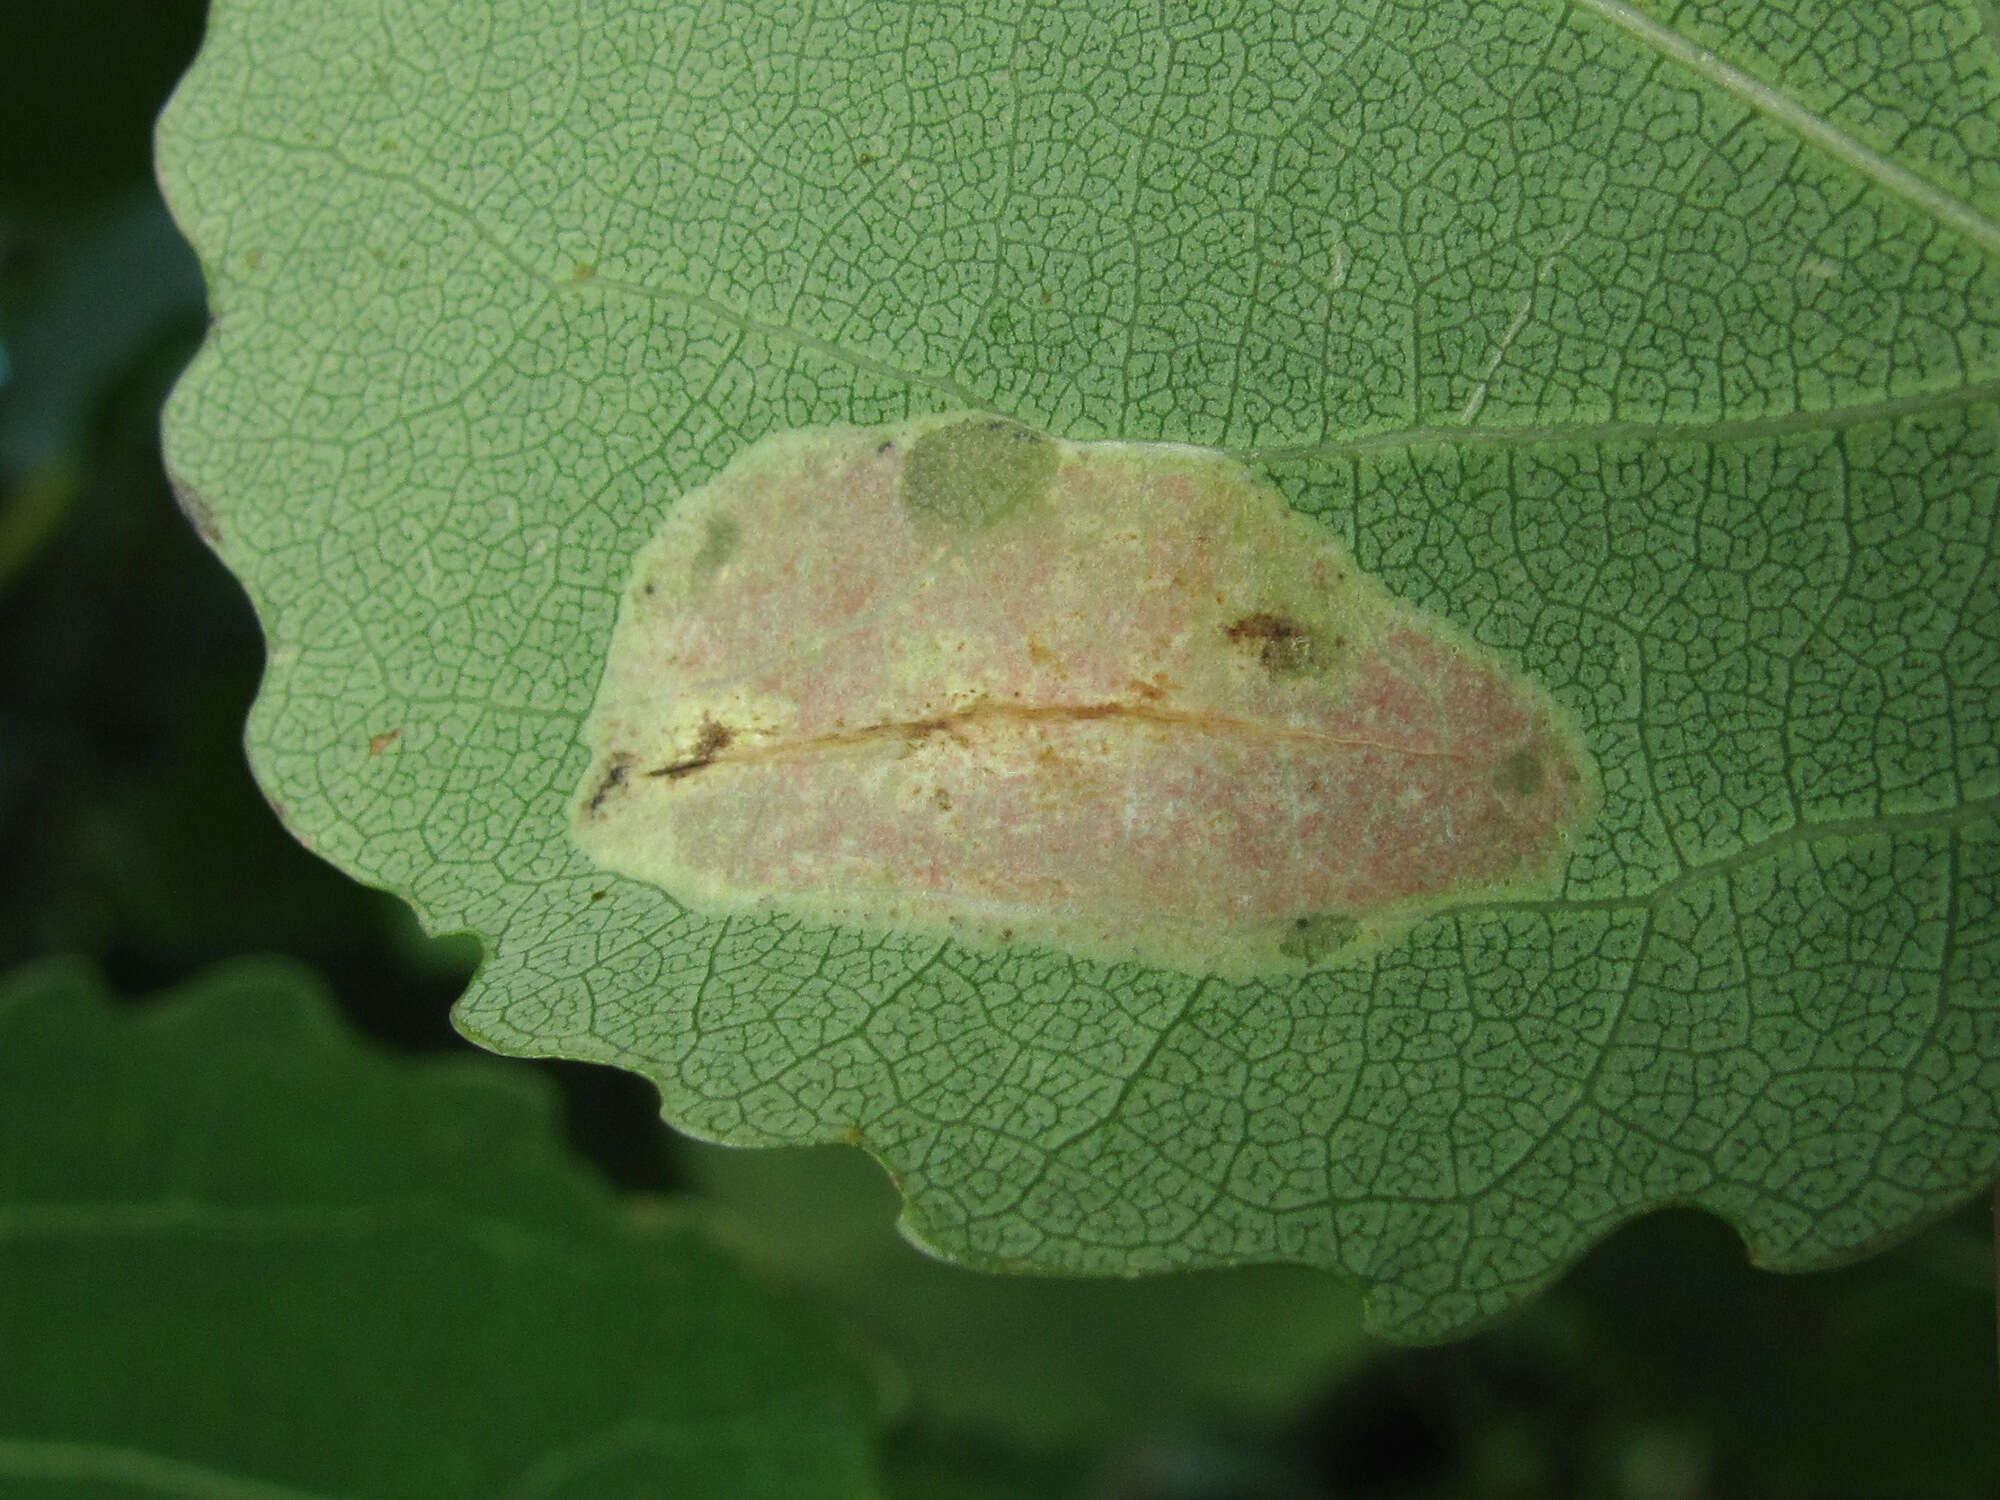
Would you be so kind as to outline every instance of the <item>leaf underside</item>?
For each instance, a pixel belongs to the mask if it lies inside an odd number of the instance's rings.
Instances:
[[[1163,22],[1118,5],[843,8],[388,3],[320,8],[227,0],[161,128],[162,178],[207,271],[217,326],[168,411],[169,461],[263,616],[271,666],[249,733],[259,776],[314,849],[488,947],[459,1024],[495,1049],[611,1061],[654,1079],[676,1126],[732,1143],[858,1141],[896,1173],[912,1235],[968,1265],[1110,1274],[1283,1259],[1337,1267],[1368,1286],[1371,1327],[1402,1340],[1449,1337],[1516,1304],[1618,1221],[1673,1201],[1726,1215],[1764,1265],[1809,1268],[1860,1255],[1960,1202],[2000,1163],[2000,765],[1991,704],[2000,698],[2000,49],[1986,4],[1823,0],[1216,7]],[[1392,591],[1516,662],[1573,715],[1604,775],[1603,809],[1555,898],[1447,911],[1363,968],[1250,985],[773,920],[696,918],[654,887],[597,873],[566,838],[565,811],[625,569],[670,505],[769,431],[987,409],[1059,434],[1212,444],[1254,464]]]

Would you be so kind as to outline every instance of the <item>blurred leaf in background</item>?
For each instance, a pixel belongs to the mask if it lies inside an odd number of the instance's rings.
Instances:
[[[1009,1277],[972,1272],[925,1255],[894,1232],[899,1199],[882,1171],[852,1147],[743,1150],[676,1140],[676,1158],[684,1181],[737,1217],[762,1263],[843,1311],[892,1357],[911,1385],[913,1406],[924,1419],[987,1441],[1045,1454],[1126,1445],[1181,1423],[1227,1431],[1274,1431],[1334,1375],[1370,1359],[1379,1346],[1360,1335],[1358,1296],[1350,1285],[1312,1268],[1273,1266],[1140,1279]]]
[[[684,1215],[626,1210],[561,1148],[548,1087],[529,1072],[468,1056],[412,1062],[362,1051],[344,1031],[321,987],[292,965],[258,960],[215,971],[138,1012],[115,1009],[88,970],[71,962],[38,966],[0,986],[0,1478],[9,1494],[120,1492],[406,1496],[861,1497],[872,1495],[877,1398],[867,1366],[822,1320],[767,1294]]]
[[[908,1418],[890,1449],[892,1491],[915,1496],[1340,1497],[1354,1495],[1493,1500],[1569,1495],[1684,1500],[1712,1497],[1989,1497],[2000,1477],[1987,1205],[1976,1204],[1898,1250],[1842,1271],[1781,1276],[1751,1268],[1735,1233],[1707,1213],[1659,1213],[1620,1230],[1521,1315],[1471,1340],[1429,1349],[1396,1349],[1356,1335],[1354,1294],[1303,1268],[1266,1268],[1135,1281],[993,1278],[926,1259],[892,1233],[898,1200],[882,1174],[853,1149],[743,1150],[677,1142],[681,1176],[725,1211],[758,1263],[845,1314],[908,1382]]]

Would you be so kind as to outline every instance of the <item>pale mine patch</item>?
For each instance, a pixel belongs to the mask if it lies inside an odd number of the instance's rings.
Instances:
[[[780,912],[867,929],[939,934],[982,948],[1016,942],[1236,979],[1354,961],[1447,904],[1548,894],[1594,800],[1595,774],[1578,736],[1544,691],[1445,624],[1402,603],[1358,570],[1325,530],[1221,454],[1173,445],[1066,442],[999,418],[955,413],[870,429],[814,429],[769,436],[680,502],[635,561],[588,730],[593,762],[573,805],[573,835],[595,861],[710,915]]]

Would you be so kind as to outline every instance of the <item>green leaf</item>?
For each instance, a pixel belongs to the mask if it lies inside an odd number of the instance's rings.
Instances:
[[[362,1052],[342,1031],[319,985],[289,964],[251,961],[213,972],[141,1011],[113,1009],[99,981],[75,965],[42,965],[0,985],[0,1460],[0,1484],[9,1494],[160,1493],[256,1497],[502,1495],[872,1495],[871,1393],[861,1369],[814,1322],[767,1292],[689,1225],[636,1222],[562,1154],[547,1089],[485,1058],[402,1063]]]
[[[1155,15],[1123,5],[802,8],[767,0],[688,6],[223,3],[160,136],[168,194],[207,269],[217,326],[168,410],[169,465],[264,618],[271,668],[249,734],[260,777],[316,851],[489,946],[459,1024],[495,1049],[611,1061],[653,1078],[676,1125],[735,1144],[859,1141],[896,1174],[911,1236],[970,1266],[1113,1274],[1286,1259],[1337,1268],[1367,1284],[1371,1326],[1398,1339],[1439,1339],[1506,1311],[1619,1221],[1668,1202],[1724,1214],[1768,1267],[1851,1259],[1942,1214],[2000,1168],[2000,752],[1991,704],[2000,696],[2000,38],[1984,0],[1237,6]],[[1059,434],[1215,444],[1258,465],[1392,591],[1520,665],[1574,716],[1604,775],[1604,806],[1555,899],[1460,906],[1358,968],[1248,985],[776,920],[697,918],[652,887],[594,870],[563,828],[626,566],[675,500],[774,430],[981,406]]]

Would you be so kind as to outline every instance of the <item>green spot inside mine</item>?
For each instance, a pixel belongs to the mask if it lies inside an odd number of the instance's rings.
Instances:
[[[1495,770],[1493,779],[1496,789],[1507,795],[1524,797],[1536,793],[1543,785],[1544,773],[1540,758],[1530,750],[1523,749],[1514,752],[1505,758]]]
[[[912,516],[958,529],[981,530],[1049,493],[1059,465],[1057,446],[1043,434],[1005,418],[976,418],[933,429],[919,438],[910,451],[902,477],[901,499]]]
[[[736,551],[740,540],[741,530],[736,521],[723,517],[708,518],[704,546],[692,561],[692,571],[696,580],[703,580],[729,561]]]
[[[1359,935],[1360,925],[1355,918],[1339,913],[1298,917],[1278,945],[1281,956],[1309,964],[1317,963],[1346,947]]]

